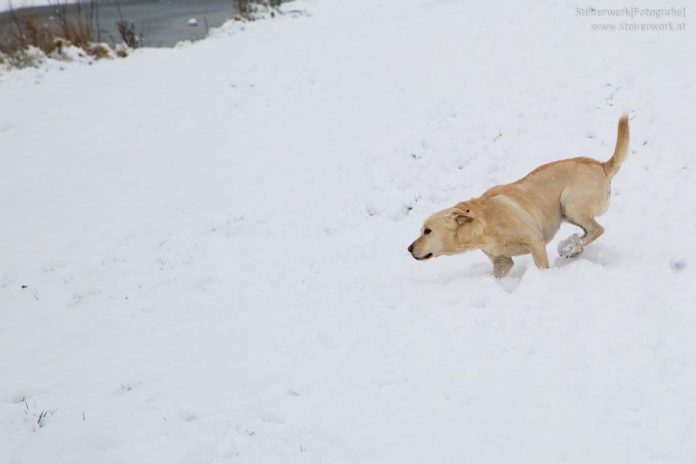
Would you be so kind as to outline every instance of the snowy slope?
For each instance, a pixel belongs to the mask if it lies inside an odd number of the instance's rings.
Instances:
[[[688,463],[696,460],[696,298],[693,291],[696,214],[693,111],[696,95],[695,33],[598,33],[566,1],[534,5],[427,0],[325,1],[291,5],[309,14],[227,27],[206,41],[174,49],[140,50],[127,59],[94,64],[61,64],[0,74],[0,463],[113,463]],[[612,207],[600,220],[607,232],[579,258],[569,262],[556,257],[554,244],[576,230],[565,226],[548,248],[553,268],[543,272],[521,257],[509,277],[497,282],[481,252],[418,263],[405,252],[427,214],[519,177],[543,162],[579,154],[608,159],[614,145],[617,117],[626,110],[631,116],[632,148],[613,184]]]

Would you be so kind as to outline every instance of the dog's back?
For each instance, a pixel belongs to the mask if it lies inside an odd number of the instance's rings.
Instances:
[[[581,216],[593,218],[607,212],[610,196],[610,182],[627,156],[629,139],[628,117],[624,115],[619,121],[616,146],[612,157],[605,162],[585,157],[580,157],[556,161],[540,166],[521,179],[510,184],[493,187],[484,193],[481,197],[493,197],[503,194],[511,198],[545,225],[544,239],[548,242],[553,237],[563,219],[578,225],[574,220]]]

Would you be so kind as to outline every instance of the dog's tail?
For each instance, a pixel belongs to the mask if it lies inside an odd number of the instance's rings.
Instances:
[[[617,140],[614,152],[611,158],[607,162],[603,163],[603,167],[606,174],[609,178],[613,177],[618,171],[621,165],[626,158],[629,146],[629,130],[628,115],[624,114],[619,120],[618,129]]]

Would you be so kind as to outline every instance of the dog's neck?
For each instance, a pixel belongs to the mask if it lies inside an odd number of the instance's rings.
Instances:
[[[474,208],[474,216],[469,222],[459,225],[456,231],[457,243],[460,249],[460,253],[481,249],[488,245],[484,238],[486,235],[486,225],[488,221],[485,204],[487,201],[485,198],[480,197],[466,201]]]

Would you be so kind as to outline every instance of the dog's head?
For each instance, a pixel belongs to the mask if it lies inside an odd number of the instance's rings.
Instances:
[[[483,233],[483,226],[482,219],[477,216],[474,205],[467,202],[462,202],[453,207],[435,213],[426,220],[421,230],[421,235],[407,249],[416,260],[424,260],[443,255],[451,255],[465,252],[477,248],[478,240]]]

